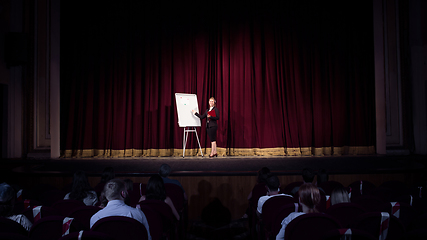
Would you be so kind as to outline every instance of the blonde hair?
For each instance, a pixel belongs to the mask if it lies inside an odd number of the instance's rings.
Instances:
[[[334,205],[339,203],[343,203],[350,202],[349,196],[347,190],[343,187],[337,187],[332,191],[330,199],[331,199],[331,205]]]
[[[216,99],[214,97],[212,97],[208,99],[211,100],[211,99],[214,100],[214,105],[216,108]]]

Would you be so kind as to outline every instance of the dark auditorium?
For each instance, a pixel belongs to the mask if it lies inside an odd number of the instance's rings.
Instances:
[[[188,0],[172,1],[128,0],[122,1],[0,0],[0,240],[350,240],[408,240],[427,239],[427,17],[427,0],[365,0],[361,1],[275,0]]]

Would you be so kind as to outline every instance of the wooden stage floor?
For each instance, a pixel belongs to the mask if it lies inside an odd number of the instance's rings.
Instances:
[[[118,176],[126,176],[132,177],[152,175],[157,172],[162,163],[167,163],[172,167],[174,176],[235,176],[255,175],[258,170],[265,166],[278,175],[300,175],[302,168],[309,167],[315,170],[326,169],[329,174],[364,174],[387,173],[398,173],[421,172],[425,171],[426,160],[425,156],[410,155],[402,156],[388,156],[370,155],[368,156],[343,156],[311,157],[290,157],[286,156],[280,157],[249,156],[243,157],[218,157],[214,158],[204,157],[152,157],[130,158],[70,158],[48,159],[2,159],[2,172],[8,174],[65,175],[71,175],[77,170],[84,170],[89,176],[99,176],[105,167],[113,167]]]

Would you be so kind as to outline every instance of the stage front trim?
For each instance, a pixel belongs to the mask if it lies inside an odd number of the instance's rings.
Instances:
[[[271,148],[219,148],[217,150],[219,156],[332,156],[355,155],[366,155],[375,154],[375,146],[345,146],[343,147],[324,147],[316,148],[312,147],[298,148],[287,148],[283,147]],[[103,158],[142,157],[182,157],[183,151],[182,149],[135,149],[113,150],[109,149],[105,150],[101,149],[82,149],[80,150],[66,150],[61,152],[61,157],[70,158]],[[196,148],[192,148],[190,149],[186,149],[186,157],[201,157],[200,150]],[[211,152],[211,148],[202,148],[203,155],[207,155]]]

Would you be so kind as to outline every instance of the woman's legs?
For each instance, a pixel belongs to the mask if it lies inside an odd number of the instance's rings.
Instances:
[[[211,151],[210,155],[211,157],[217,154],[217,148],[216,135],[217,127],[210,127],[212,128],[207,128],[207,133],[211,142]]]
[[[217,145],[216,141],[212,141],[214,142],[211,142],[211,154],[210,155],[212,156],[216,154],[217,154]]]

